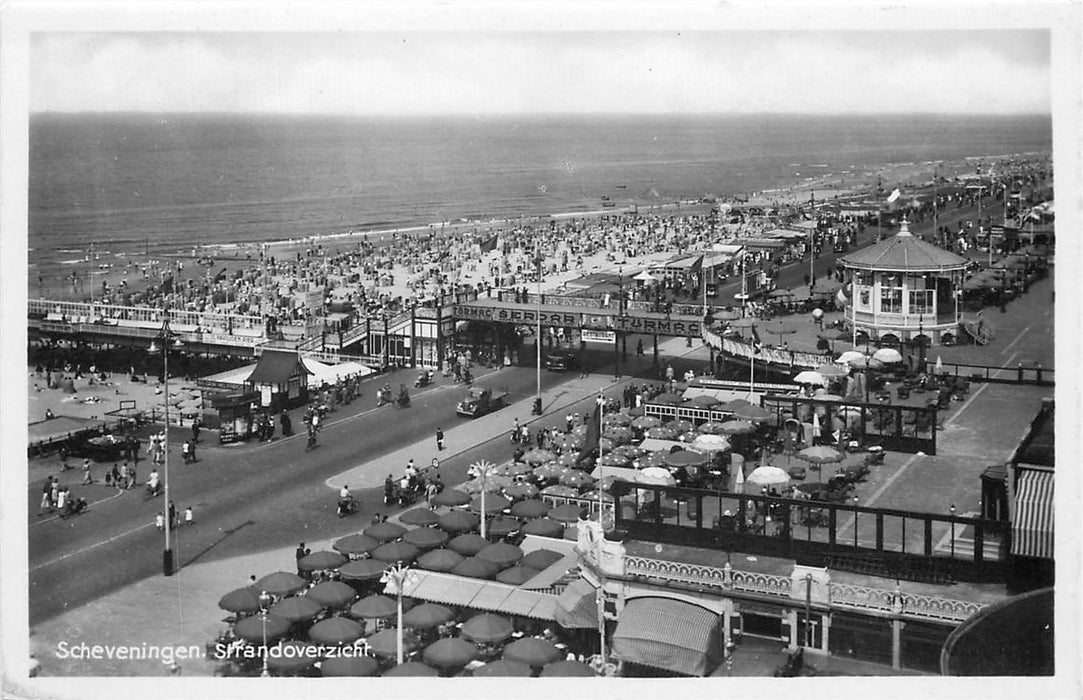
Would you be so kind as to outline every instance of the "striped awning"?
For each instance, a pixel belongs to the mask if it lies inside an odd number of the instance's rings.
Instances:
[[[718,615],[699,606],[669,598],[646,597],[629,600],[620,614],[618,625],[612,639],[612,651],[626,662],[636,663],[692,676],[707,676],[718,666],[724,656]]]
[[[557,606],[557,595],[525,590],[513,586],[437,572],[414,570],[413,575],[404,585],[403,596],[429,602],[459,606],[484,611],[527,617],[544,620],[553,620]],[[388,582],[385,592],[389,594],[397,593],[394,582]]]
[[[557,600],[555,612],[555,621],[566,629],[588,629],[598,627],[598,612],[596,596],[596,590],[593,585],[584,579],[580,578],[569,584]]]
[[[1052,559],[1054,554],[1054,473],[1050,471],[1026,469],[1020,471],[1015,490],[1016,494],[1014,516],[1012,526],[1012,554],[1021,556]]]

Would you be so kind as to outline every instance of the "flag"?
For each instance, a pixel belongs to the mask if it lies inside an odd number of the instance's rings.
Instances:
[[[887,203],[893,203],[900,198],[901,194],[900,189],[896,187],[887,199]]]
[[[491,252],[495,250],[497,245],[498,237],[497,235],[492,235],[489,239],[485,241],[480,244],[480,253],[485,254]]]
[[[587,425],[587,434],[584,440],[584,444],[577,458],[576,463],[580,464],[591,455],[591,453],[598,449],[600,437],[600,424],[602,405],[602,398],[599,394],[595,409],[592,413]]]

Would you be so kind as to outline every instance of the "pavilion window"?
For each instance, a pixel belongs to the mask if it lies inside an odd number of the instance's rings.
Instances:
[[[885,313],[902,313],[903,290],[901,278],[895,276],[889,276],[883,279],[880,289],[880,312]]]
[[[934,307],[934,300],[935,290],[931,289],[920,289],[909,291],[909,314],[932,314]]]

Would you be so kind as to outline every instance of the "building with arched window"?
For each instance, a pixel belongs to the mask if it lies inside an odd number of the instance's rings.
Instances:
[[[908,223],[905,219],[898,234],[885,240],[842,257],[838,262],[849,274],[851,297],[847,314],[857,335],[865,334],[873,340],[892,342],[908,342],[923,334],[931,343],[951,342],[957,338],[960,324],[959,301],[967,261],[962,257],[914,237],[909,230]]]

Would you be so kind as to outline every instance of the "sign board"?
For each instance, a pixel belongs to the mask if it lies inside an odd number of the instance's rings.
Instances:
[[[615,331],[607,331],[587,329],[581,330],[581,341],[608,344],[616,344],[616,335]]]
[[[597,311],[581,312],[535,310],[527,308],[503,307],[458,304],[453,307],[453,314],[456,319],[475,320],[533,325],[539,321],[545,326],[606,330],[627,333],[653,334],[682,337],[699,337],[701,324],[699,320],[674,318],[655,318],[630,314],[618,316],[613,313],[602,313]]]

